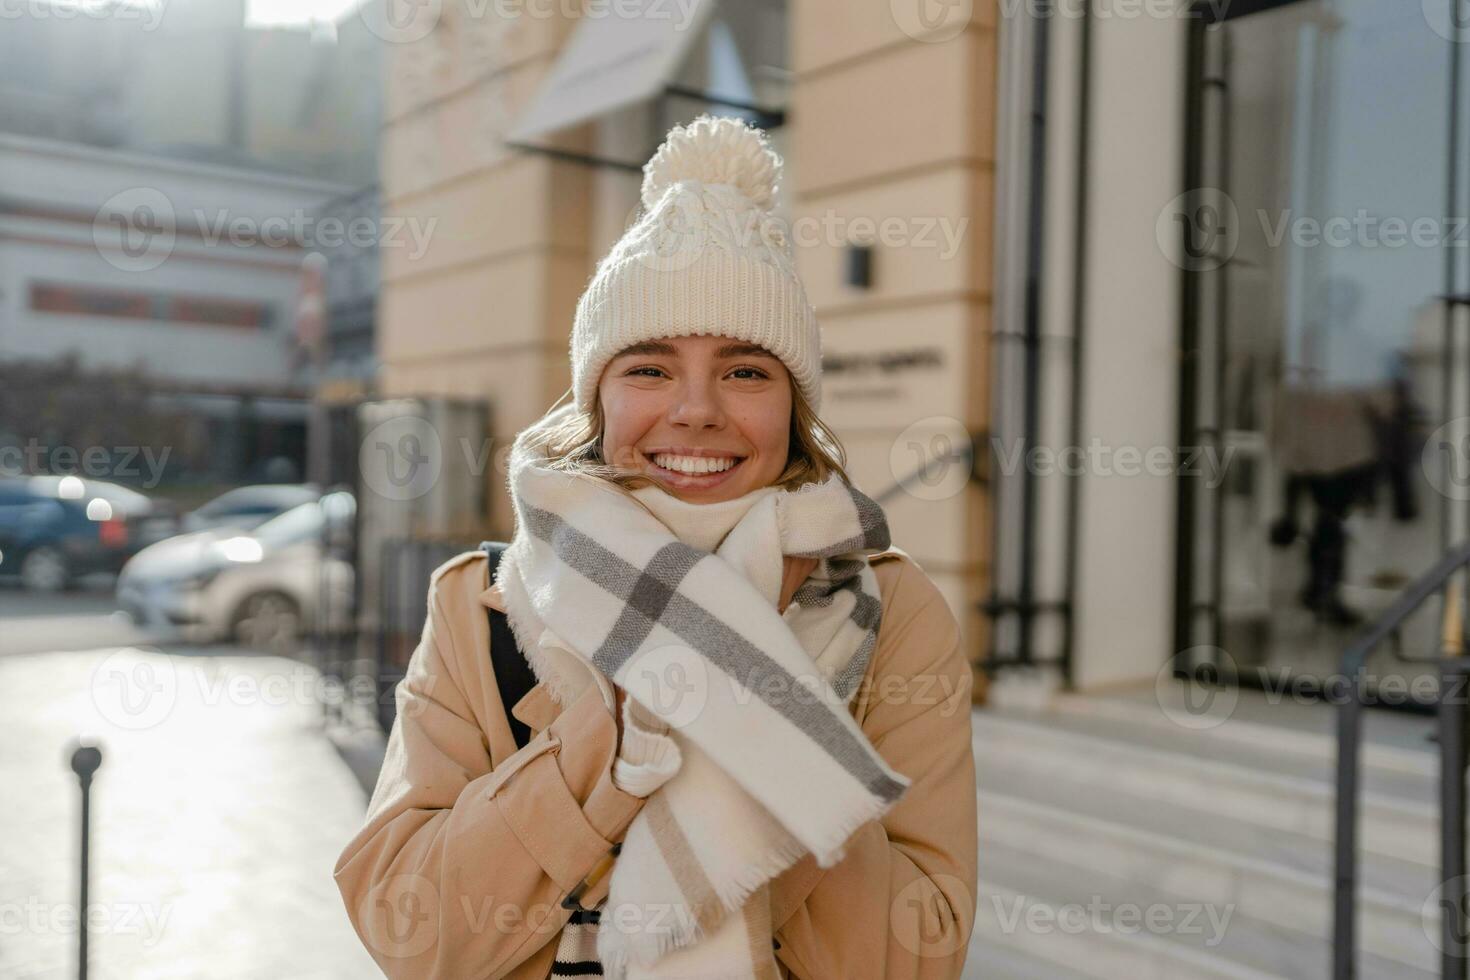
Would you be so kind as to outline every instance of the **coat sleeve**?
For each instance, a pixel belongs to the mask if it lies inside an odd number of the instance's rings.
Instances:
[[[557,936],[571,914],[559,902],[622,837],[643,801],[617,788],[610,779],[616,741],[615,721],[593,685],[539,734],[492,769],[487,737],[477,717],[475,691],[485,686],[477,671],[490,671],[486,652],[456,649],[470,634],[446,615],[484,615],[477,603],[472,610],[464,589],[451,589],[446,611],[442,579],[430,587],[428,620],[397,693],[397,716],[364,826],[345,848],[334,867],[334,876],[357,934],[388,978],[502,978]],[[590,908],[607,892],[608,874],[581,899]],[[501,708],[487,708],[479,698],[480,715]]]
[[[807,980],[839,976],[851,980],[952,980],[961,977],[977,909],[977,806],[971,718],[972,670],[961,648],[958,622],[938,589],[919,568],[904,559],[892,587],[896,590],[885,614],[868,689],[857,696],[869,702],[862,729],[885,760],[913,781],[903,797],[879,820],[862,825],[849,839],[844,858],[829,869],[819,869],[810,853],[773,883],[771,895],[779,959],[791,976]]]

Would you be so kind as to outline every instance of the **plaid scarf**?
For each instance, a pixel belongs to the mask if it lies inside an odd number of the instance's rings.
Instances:
[[[512,627],[538,678],[562,706],[596,683],[611,710],[614,682],[645,710],[667,723],[683,759],[678,771],[652,794],[629,827],[612,871],[607,898],[592,915],[578,913],[562,932],[557,967],[580,974],[600,971],[617,978],[777,977],[767,883],[809,852],[824,869],[841,861],[851,833],[888,811],[911,782],[888,766],[859,729],[848,708],[876,644],[881,608],[877,580],[865,557],[889,547],[888,527],[880,506],[836,476],[791,492],[775,488],[740,499],[745,510],[713,553],[685,542],[657,514],[694,506],[654,487],[630,494],[602,479],[548,468],[541,434],[573,411],[566,405],[518,436],[510,457],[510,481],[518,527],[497,571]],[[815,558],[818,564],[782,614],[777,612],[785,555]]]

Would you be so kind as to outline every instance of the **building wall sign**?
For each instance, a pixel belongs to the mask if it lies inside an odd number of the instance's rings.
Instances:
[[[904,396],[906,385],[912,383],[909,376],[916,372],[923,374],[944,369],[948,360],[944,351],[937,347],[917,347],[826,354],[823,359],[823,372],[829,394],[837,400],[894,399]]]
[[[238,327],[261,329],[268,327],[273,319],[271,305],[225,298],[186,295],[153,291],[146,292],[68,283],[31,282],[29,293],[29,307],[36,312],[142,320],[165,323]]]

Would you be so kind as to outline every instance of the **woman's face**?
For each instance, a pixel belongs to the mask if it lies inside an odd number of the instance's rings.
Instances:
[[[733,499],[774,482],[787,465],[793,401],[789,373],[780,360],[760,346],[724,337],[698,336],[645,341],[625,349],[611,361],[600,379],[598,393],[604,414],[603,451],[605,463],[646,474],[672,495],[694,503],[710,503]]]

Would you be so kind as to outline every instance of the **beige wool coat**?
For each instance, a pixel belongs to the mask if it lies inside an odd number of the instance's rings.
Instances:
[[[504,609],[497,589],[488,584],[486,556],[473,550],[443,563],[431,576],[425,629],[397,692],[397,717],[363,827],[346,845],[333,870],[349,917],[366,947],[389,978],[542,980],[549,976],[559,933],[571,914],[560,901],[610,855],[645,801],[616,787],[610,774],[618,743],[615,719],[594,685],[563,709],[540,683],[509,709],[534,732],[530,743],[517,751],[491,668],[486,609]],[[971,669],[961,647],[958,623],[936,585],[907,554],[893,549],[869,558],[880,584],[883,613],[877,645],[851,712],[875,749],[912,783],[886,815],[854,831],[842,862],[821,870],[809,854],[769,883],[779,977],[803,980],[953,980],[960,977],[976,913],[977,845],[976,782],[971,739]],[[611,875],[603,873],[580,900],[589,909],[606,896]],[[781,610],[806,573],[789,558]]]

